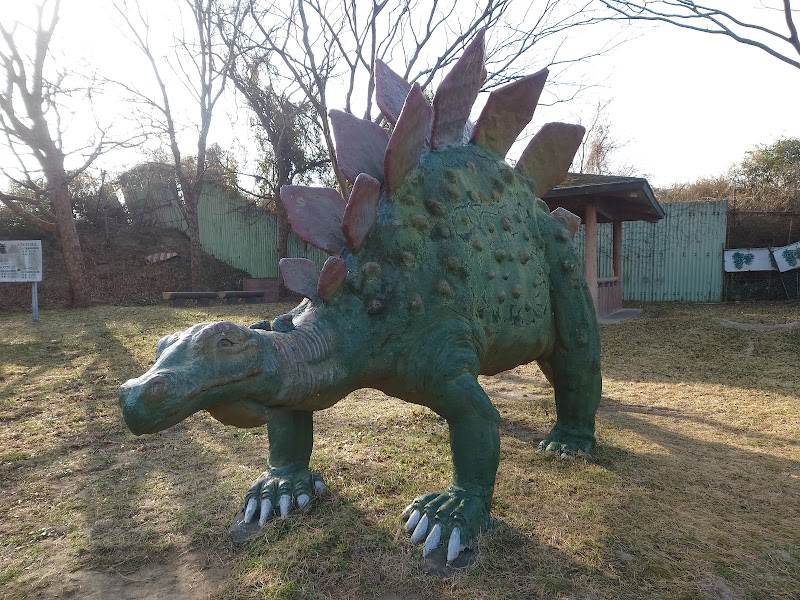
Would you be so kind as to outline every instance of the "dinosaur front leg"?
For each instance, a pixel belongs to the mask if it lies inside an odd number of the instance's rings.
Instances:
[[[451,563],[466,546],[471,548],[480,532],[488,526],[490,510],[499,458],[499,414],[473,375],[465,374],[451,381],[429,407],[445,418],[448,422],[454,471],[452,484],[443,490],[416,498],[404,511],[405,527],[413,543],[424,543],[422,556],[427,556],[436,550],[444,540],[447,548],[446,561]]]
[[[301,509],[308,505],[314,493],[320,494],[325,491],[325,484],[319,474],[310,472],[308,468],[313,442],[313,417],[311,412],[276,409],[271,412],[267,425],[269,441],[269,467],[252,485],[246,494],[244,521],[248,523],[252,522],[258,513],[259,525],[263,527],[272,514],[277,510],[283,519],[294,506]]]

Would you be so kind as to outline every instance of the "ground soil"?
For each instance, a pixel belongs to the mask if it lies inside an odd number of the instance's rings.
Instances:
[[[88,569],[76,569],[71,562],[73,558],[67,550],[56,553],[32,576],[32,580],[50,580],[52,584],[36,593],[36,598],[73,598],[83,600],[174,600],[184,598],[203,600],[215,596],[230,573],[230,569],[219,566],[219,560],[213,560],[201,552],[175,552],[163,561],[144,565],[130,574],[112,570],[106,572]]]
[[[109,224],[108,229],[79,222],[79,230],[92,302],[98,304],[125,305],[145,305],[163,302],[162,291],[190,291],[189,238],[179,230],[135,226],[124,224]],[[64,258],[54,236],[23,225],[11,226],[0,222],[0,239],[41,239],[43,247],[43,281],[39,283],[39,307],[44,308],[59,308],[67,305],[68,291]],[[202,269],[203,279],[198,290],[242,290],[242,280],[248,274],[208,255],[204,255]],[[0,286],[0,310],[31,310],[31,283],[5,283]],[[176,252],[178,256],[163,262],[151,263],[145,260],[145,256],[164,252]]]
[[[800,318],[795,304],[647,305],[639,318],[602,327],[604,390],[598,421],[599,446],[590,457],[564,461],[534,453],[556,417],[552,390],[533,364],[479,380],[501,414],[502,458],[494,504],[495,526],[482,537],[479,563],[446,581],[421,575],[406,536],[399,532],[397,515],[413,495],[449,481],[447,426],[434,415],[366,388],[315,417],[314,468],[326,474],[331,490],[310,512],[272,523],[261,535],[235,547],[227,538],[227,527],[251,481],[264,467],[267,440],[262,432],[223,427],[202,414],[157,435],[134,438],[121,421],[114,392],[121,382],[148,367],[159,336],[202,320],[231,320],[243,325],[288,311],[291,304],[137,308],[134,304],[162,304],[161,291],[188,288],[188,241],[180,232],[119,226],[108,231],[80,228],[93,295],[99,303],[127,306],[44,312],[37,328],[21,313],[0,317],[0,516],[0,598],[119,598],[125,600],[196,598],[550,598],[794,598],[800,565],[798,540],[798,395],[794,362]],[[67,300],[63,261],[52,239],[33,231],[5,232],[0,222],[0,239],[43,239],[46,259],[41,304],[59,308]],[[242,273],[209,258],[205,285],[210,289],[236,289]],[[30,285],[0,285],[0,308],[30,309]],[[151,266],[143,256],[172,250],[183,257]]]

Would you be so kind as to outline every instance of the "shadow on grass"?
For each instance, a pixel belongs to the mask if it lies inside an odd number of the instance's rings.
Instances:
[[[685,382],[713,385],[723,385],[762,392],[770,391],[800,399],[800,386],[795,385],[796,378],[790,357],[795,355],[800,345],[800,329],[758,333],[733,329],[720,325],[719,318],[736,319],[734,305],[691,306],[645,305],[645,317],[624,323],[601,327],[603,345],[602,368],[604,377],[620,381],[645,382],[673,384]],[[755,304],[737,307],[750,312],[740,318],[744,321],[780,321],[793,318],[785,305]]]
[[[788,449],[796,445],[794,440],[737,427],[699,411],[621,402],[605,395],[600,405],[598,446],[586,458],[571,465],[545,456],[527,459],[514,473],[531,481],[554,476],[564,478],[562,484],[552,484],[562,494],[577,494],[578,505],[564,495],[565,511],[573,507],[575,519],[586,513],[589,528],[605,522],[604,570],[593,574],[587,588],[576,585],[574,589],[606,588],[605,577],[617,577],[615,597],[790,597],[800,573],[800,482],[800,462],[786,457]],[[548,401],[553,409],[553,398],[539,397],[534,389],[528,398],[519,397],[522,390],[512,390],[516,399],[489,392],[503,414],[500,425],[502,440],[510,459],[534,451],[553,423],[544,412],[528,415],[527,408],[539,409]],[[587,507],[579,490],[599,496]],[[528,404],[520,410],[508,410],[509,402]],[[514,377],[514,382],[525,383],[525,377]]]
[[[499,425],[501,437],[512,437],[531,446],[531,451],[536,451],[538,445],[546,436],[549,430],[536,427],[529,422],[507,414],[502,417]]]
[[[792,441],[744,435],[743,442],[760,446],[765,451],[755,451],[716,441],[712,432],[696,437],[680,426],[688,417],[679,412],[613,402],[605,402],[601,417],[617,436],[629,435],[646,441],[646,450],[634,452],[602,442],[589,460],[619,474],[626,490],[618,496],[618,504],[605,506],[613,546],[624,559],[617,561],[625,583],[634,597],[633,582],[645,583],[653,596],[683,588],[686,593],[699,593],[710,586],[722,597],[787,597],[800,576],[800,541],[796,533],[800,524],[800,462],[768,453],[770,445],[791,443]],[[687,419],[719,431],[721,440],[738,431],[711,419]],[[652,422],[650,414],[666,421]]]
[[[261,533],[240,546],[235,560],[239,563],[232,586],[225,597],[310,598],[446,598],[450,597],[515,598],[555,597],[559,594],[568,594],[581,588],[582,581],[603,576],[599,571],[581,566],[565,553],[537,541],[501,520],[494,519],[489,529],[481,535],[477,549],[477,561],[469,567],[455,572],[451,578],[441,578],[425,574],[420,546],[412,546],[398,518],[388,527],[385,519],[359,509],[354,502],[334,491],[319,501],[310,512],[270,522]]]
[[[64,568],[69,573],[96,571],[116,576],[116,582],[146,565],[149,578],[162,579],[177,595],[191,596],[191,591],[175,581],[181,551],[208,555],[229,553],[228,544],[209,550],[209,540],[225,540],[227,515],[235,506],[231,489],[224,487],[221,467],[228,455],[212,452],[204,441],[216,434],[209,422],[180,424],[167,432],[136,439],[125,429],[116,394],[119,383],[141,371],[141,365],[106,323],[75,320],[75,330],[33,328],[34,339],[17,348],[11,362],[27,372],[5,390],[4,422],[14,421],[22,431],[35,425],[38,442],[30,441],[29,450],[2,465],[4,494],[20,500],[16,512],[20,520],[7,520],[1,536],[25,545],[32,556],[44,551],[49,559],[37,574],[35,586],[47,595],[70,595],[87,582],[79,575],[63,577]],[[51,567],[51,550],[43,550],[50,537],[63,537],[66,551]],[[29,399],[19,395],[29,380],[50,382],[39,388],[39,395]],[[21,584],[15,597],[34,592]],[[207,575],[199,571],[191,575],[199,581]],[[62,348],[61,355],[47,354],[55,348]]]
[[[687,413],[678,409],[659,406],[654,406],[621,402],[604,397],[599,412],[601,418],[606,415],[617,413],[649,415],[705,426],[716,429],[729,435],[734,435],[755,444],[781,444],[792,445],[799,441],[775,435],[770,435],[744,427],[738,427],[732,426],[720,420],[700,415],[696,413]]]
[[[87,544],[83,551],[83,562],[87,567],[131,571],[143,563],[157,561],[176,548],[182,549],[207,542],[209,537],[224,536],[225,524],[203,516],[209,513],[218,515],[230,501],[230,491],[222,486],[221,465],[224,459],[198,439],[214,436],[213,424],[206,422],[183,422],[164,432],[135,438],[126,431],[116,394],[117,385],[142,370],[136,359],[103,323],[95,326],[96,343],[95,360],[86,366],[85,374],[108,373],[109,382],[103,381],[105,391],[112,382],[113,394],[111,398],[90,396],[84,407],[87,419],[91,420],[97,412],[105,413],[108,409],[97,405],[112,403],[117,422],[110,424],[102,442],[111,452],[96,453],[96,476],[90,477],[85,486],[83,508],[89,528]]]

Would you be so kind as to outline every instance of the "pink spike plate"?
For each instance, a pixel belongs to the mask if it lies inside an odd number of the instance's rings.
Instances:
[[[308,298],[312,298],[315,293],[320,275],[318,267],[311,260],[304,258],[282,258],[279,262],[279,268],[285,287],[294,292],[302,295]]]
[[[281,191],[281,199],[285,207],[293,231],[299,238],[332,255],[339,254],[346,244],[340,226],[345,208],[345,202],[339,192],[330,188],[326,188],[299,186],[282,186]]]
[[[393,71],[380,59],[376,59],[375,64],[376,94],[376,101],[380,110],[387,120],[392,124],[396,124],[411,86],[404,78]]]
[[[354,181],[360,173],[365,173],[382,182],[384,172],[383,157],[387,146],[389,135],[387,131],[372,121],[358,118],[351,114],[337,110],[330,110],[329,114],[336,145],[337,161],[342,171],[350,181]]]
[[[492,92],[473,130],[472,141],[477,145],[492,151],[503,158],[514,142],[532,118],[549,72],[546,68],[535,74],[522,78]]]
[[[481,29],[437,89],[433,103],[434,114],[431,135],[431,146],[435,149],[442,149],[463,144],[464,128],[476,98],[486,78],[484,38],[485,30]]]
[[[544,125],[527,146],[517,163],[516,168],[535,181],[535,194],[540,198],[564,180],[577,150],[583,138],[585,130],[582,126],[555,122]]]
[[[387,201],[391,201],[391,193],[402,184],[403,180],[412,170],[416,168],[422,155],[431,124],[432,110],[430,105],[424,96],[418,83],[414,83],[407,97],[397,123],[387,146],[384,161],[384,183]]]
[[[347,271],[345,261],[339,257],[331,256],[326,261],[323,267],[317,286],[317,295],[324,301],[328,303],[345,279]]]
[[[342,221],[342,230],[348,247],[354,254],[358,252],[367,234],[377,220],[377,207],[380,191],[380,182],[366,174],[362,173],[356,179],[347,204]]]

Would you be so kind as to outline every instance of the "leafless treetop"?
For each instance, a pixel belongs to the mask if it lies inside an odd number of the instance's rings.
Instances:
[[[797,28],[798,9],[792,9],[792,0],[764,0],[758,3],[758,8],[763,16],[757,20],[745,17],[728,9],[724,10],[712,5],[686,0],[599,0],[614,12],[617,19],[633,19],[668,23],[687,29],[710,34],[725,36],[743,44],[757,48],[795,68],[800,68],[800,41]],[[716,4],[728,4],[719,0]]]

